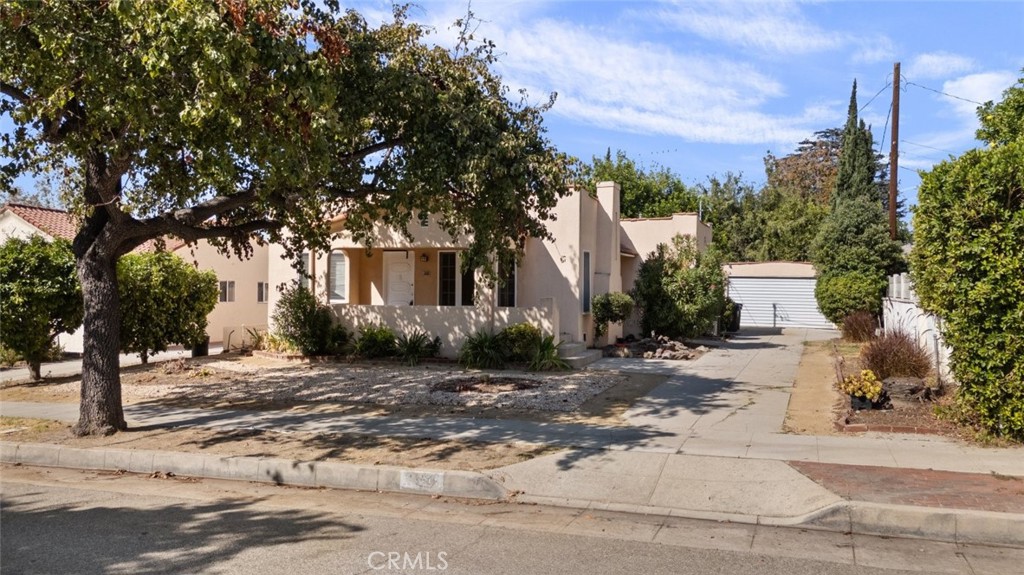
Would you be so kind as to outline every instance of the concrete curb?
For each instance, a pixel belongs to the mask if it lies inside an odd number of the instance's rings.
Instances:
[[[172,472],[176,475],[314,487],[397,492],[492,500],[506,500],[510,494],[501,484],[480,473],[465,471],[442,471],[407,469],[379,466],[364,466],[332,462],[300,461],[272,458],[222,456],[177,452],[93,448],[87,449],[44,444],[0,442],[0,462],[4,463],[110,471],[125,470],[134,473]]]
[[[961,509],[948,509],[878,504],[854,501],[844,501],[831,504],[819,510],[798,516],[784,517],[672,508],[526,495],[515,495],[513,500],[522,503],[620,512],[777,527],[796,527],[815,530],[921,539],[943,542],[980,544],[1024,548],[1024,515]]]

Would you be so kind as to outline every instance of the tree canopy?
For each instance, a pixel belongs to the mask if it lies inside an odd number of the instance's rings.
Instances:
[[[373,28],[355,11],[341,11],[333,0],[324,9],[311,0],[99,2],[71,0],[44,2],[9,0],[0,9],[0,110],[16,127],[0,139],[0,187],[10,191],[17,176],[67,166],[81,181],[67,201],[84,223],[73,244],[85,302],[85,345],[79,434],[124,429],[116,355],[119,344],[115,260],[146,241],[172,236],[191,242],[202,239],[243,256],[253,241],[280,241],[289,256],[328,244],[330,215],[346,212],[348,229],[356,239],[369,243],[377,222],[403,229],[420,211],[436,214],[445,230],[473,237],[466,259],[473,265],[486,264],[491,253],[510,263],[528,235],[546,236],[543,224],[560,195],[567,193],[573,163],[547,141],[541,119],[552,100],[538,106],[513,98],[491,68],[495,60],[493,43],[475,40],[465,30],[452,50],[430,43],[427,28],[408,21],[402,8],[396,9],[393,21]]]
[[[602,181],[614,181],[620,185],[620,213],[623,218],[668,217],[675,213],[697,211],[697,196],[693,191],[686,187],[677,175],[667,168],[657,167],[646,169],[638,165],[621,150],[617,151],[613,159],[610,148],[603,158],[593,157],[591,164],[583,167],[584,174],[592,187]]]

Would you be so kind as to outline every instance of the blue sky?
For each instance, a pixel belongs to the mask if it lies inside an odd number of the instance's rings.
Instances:
[[[551,140],[559,149],[585,160],[619,148],[644,165],[666,165],[691,185],[731,171],[758,185],[764,181],[763,158],[767,150],[784,156],[817,130],[844,125],[852,81],[857,78],[862,117],[872,126],[877,144],[888,157],[893,62],[901,62],[904,85],[901,96],[899,188],[913,204],[919,180],[915,171],[979,145],[974,138],[976,104],[937,93],[942,92],[976,102],[1000,99],[1002,91],[1015,83],[1024,67],[1024,2],[884,2],[650,1],[474,0],[471,9],[481,21],[477,33],[496,42],[500,56],[499,70],[511,88],[526,88],[537,103],[555,91],[559,99],[545,118]],[[419,0],[411,18],[436,28],[438,41],[447,44],[456,34],[450,23],[466,13],[467,2],[453,0]],[[369,1],[351,4],[372,21],[388,15],[390,2]]]

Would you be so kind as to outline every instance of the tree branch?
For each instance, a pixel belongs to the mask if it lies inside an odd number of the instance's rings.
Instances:
[[[338,161],[347,161],[364,158],[375,153],[396,147],[403,143],[403,138],[397,138],[392,140],[386,140],[346,154],[339,156]]]
[[[0,93],[14,99],[23,104],[27,104],[31,99],[28,94],[15,86],[12,85],[5,82],[0,82]]]

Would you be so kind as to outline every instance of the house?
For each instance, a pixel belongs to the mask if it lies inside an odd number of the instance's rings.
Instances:
[[[693,236],[701,250],[711,244],[711,228],[692,213],[657,219],[620,219],[618,184],[603,181],[594,195],[579,190],[559,200],[553,211],[556,218],[546,224],[552,239],[528,238],[520,265],[506,272],[507,283],[491,287],[474,272],[462,274],[460,253],[468,246],[467,238],[452,238],[429,217],[410,228],[411,241],[393,230],[381,228],[370,251],[345,234],[343,217],[335,218],[331,226],[336,235],[328,253],[302,254],[302,266],[311,278],[302,278],[321,301],[331,304],[340,322],[351,328],[374,324],[389,325],[399,334],[419,330],[442,337],[442,355],[455,356],[465,338],[479,330],[498,330],[515,323],[530,322],[564,342],[594,346],[593,325],[590,309],[592,295],[630,290],[641,262],[660,243],[668,243],[677,234]],[[299,277],[281,246],[271,246],[269,276],[276,286]],[[610,326],[606,339],[623,334],[622,326]],[[274,289],[269,302],[272,310],[280,293]]]
[[[834,325],[824,317],[818,308],[815,291],[817,273],[812,263],[804,262],[773,261],[769,262],[737,262],[724,264],[723,269],[728,279],[728,296],[736,302],[743,305],[741,312],[741,327],[770,328],[795,327],[834,329]]]
[[[166,248],[201,269],[215,271],[220,285],[220,301],[208,317],[207,333],[213,343],[221,343],[226,348],[241,345],[247,328],[265,328],[267,320],[267,295],[270,291],[267,281],[267,246],[253,245],[253,256],[247,260],[224,256],[204,240],[190,247],[180,240],[166,241]],[[15,203],[9,203],[0,208],[0,243],[11,237],[27,238],[36,233],[49,241],[58,236],[72,242],[78,231],[79,225],[67,211]],[[70,334],[61,334],[57,342],[68,352],[82,352],[82,329]],[[156,242],[149,241],[138,248],[134,252],[148,252],[156,249]]]
[[[219,288],[219,299],[214,309],[207,317],[206,331],[211,343],[221,345],[225,350],[238,348],[252,341],[249,330],[266,330],[270,289],[268,281],[268,246],[253,243],[251,257],[243,260],[233,255],[229,256],[222,254],[205,239],[191,245],[177,240],[167,244],[167,249],[201,270],[212,270],[217,276]]]

